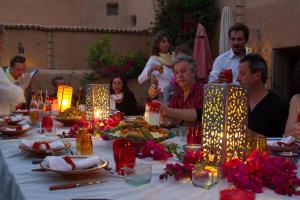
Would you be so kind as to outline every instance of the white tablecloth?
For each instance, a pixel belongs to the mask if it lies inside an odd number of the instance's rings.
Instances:
[[[151,183],[137,187],[132,186],[125,183],[122,177],[116,175],[112,175],[107,171],[103,170],[94,179],[105,179],[107,182],[99,184],[70,189],[49,191],[49,186],[62,184],[72,182],[64,179],[58,175],[47,172],[32,172],[31,169],[35,168],[39,168],[39,165],[33,165],[31,161],[37,159],[19,150],[18,146],[21,140],[18,139],[0,140],[0,192],[2,192],[6,200],[49,200],[85,199],[122,199],[132,200],[137,199],[149,200],[168,199],[187,199],[218,200],[220,190],[233,186],[225,180],[220,181],[217,185],[208,190],[208,189],[194,187],[190,181],[184,182],[175,182],[172,177],[166,181],[162,181],[157,177],[161,174],[166,163],[158,161],[153,161],[152,158],[142,159],[137,159],[137,162],[150,162],[153,166]],[[114,169],[115,165],[112,154],[112,146],[110,141],[103,141],[97,138],[94,142],[94,149],[95,155],[105,158],[109,161],[111,167]],[[291,197],[279,195],[267,188],[264,188],[264,193],[256,194],[256,200],[281,200],[300,199],[299,197]],[[74,147],[75,141],[71,140]]]

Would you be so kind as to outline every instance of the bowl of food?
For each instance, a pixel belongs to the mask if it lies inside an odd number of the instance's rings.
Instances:
[[[72,126],[77,123],[79,123],[82,118],[84,118],[85,114],[81,111],[78,109],[74,108],[70,108],[61,113],[56,117],[56,120],[62,123],[63,125],[68,126]]]

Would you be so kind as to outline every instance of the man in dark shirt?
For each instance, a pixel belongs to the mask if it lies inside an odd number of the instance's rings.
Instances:
[[[248,125],[249,129],[255,132],[263,135],[267,137],[282,137],[284,132],[289,108],[287,103],[286,103],[278,96],[265,88],[265,84],[267,80],[268,74],[268,70],[266,62],[263,57],[257,54],[248,54],[243,57],[240,62],[239,69],[239,74],[237,79],[240,84],[249,87],[249,104]]]

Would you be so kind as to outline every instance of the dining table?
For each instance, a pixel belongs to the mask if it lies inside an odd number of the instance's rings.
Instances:
[[[8,139],[7,137],[0,139],[0,199],[7,200],[69,200],[74,199],[123,200],[130,200],[141,199],[145,200],[172,199],[199,200],[197,199],[208,200],[216,200],[220,199],[220,191],[229,188],[234,188],[233,184],[230,183],[223,178],[215,185],[209,189],[194,186],[191,180],[185,179],[177,181],[171,176],[166,180],[162,180],[158,177],[164,172],[165,164],[178,162],[175,156],[166,161],[156,161],[149,157],[144,159],[139,158],[135,159],[137,163],[146,163],[152,165],[151,179],[150,183],[138,186],[132,186],[124,181],[124,177],[115,173],[115,163],[113,155],[111,140],[104,140],[98,137],[93,137],[93,154],[104,160],[108,161],[111,170],[103,169],[89,178],[92,181],[100,181],[102,183],[67,189],[57,190],[50,191],[48,187],[69,183],[80,182],[83,180],[69,180],[57,174],[46,171],[32,171],[32,169],[40,168],[40,164],[32,164],[37,158],[32,155],[19,149],[19,144],[23,138],[35,138],[48,137],[38,132],[38,127],[26,133],[23,137]],[[300,199],[300,196],[289,196],[276,194],[272,189],[264,188],[262,193],[256,193],[256,200],[285,200]],[[71,150],[76,153],[76,140],[73,138],[63,138],[64,142],[69,142],[71,145]],[[163,141],[167,143],[174,143],[183,144],[179,136]],[[297,173],[300,177],[300,161],[297,164],[298,169]],[[65,154],[70,153],[66,150]]]

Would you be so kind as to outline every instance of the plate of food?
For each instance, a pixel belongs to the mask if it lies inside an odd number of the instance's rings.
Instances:
[[[2,127],[0,128],[0,132],[1,132],[6,136],[19,136],[24,134],[32,129],[32,127],[30,125],[26,124],[21,126],[16,126]]]
[[[74,124],[79,123],[81,119],[85,116],[83,112],[78,109],[72,108],[70,108],[61,113],[56,117],[56,120],[62,123],[63,125],[68,126],[73,126]]]
[[[123,138],[129,139],[133,141],[140,141],[153,140],[159,142],[171,138],[175,136],[175,133],[172,132],[167,129],[156,126],[152,126],[148,124],[145,120],[137,119],[139,120],[128,121],[124,121],[122,122],[116,127],[103,132],[104,136],[105,134],[109,139]]]
[[[273,138],[267,138],[267,148],[271,151],[277,152],[280,151],[295,151],[300,150],[300,144],[294,139],[296,138],[291,137],[281,138],[275,137]]]
[[[98,172],[102,169],[108,166],[108,162],[106,159],[102,159],[97,156],[77,156],[73,155],[75,156],[48,156],[42,161],[40,165],[42,169],[46,170],[62,176],[67,179],[78,179],[87,178],[94,175],[94,174]]]
[[[66,148],[70,148],[71,147],[71,143],[65,143],[58,139],[22,139],[19,145],[19,149],[21,149],[21,150],[32,154],[33,155],[40,157],[44,157],[49,154],[57,154],[63,152]]]

